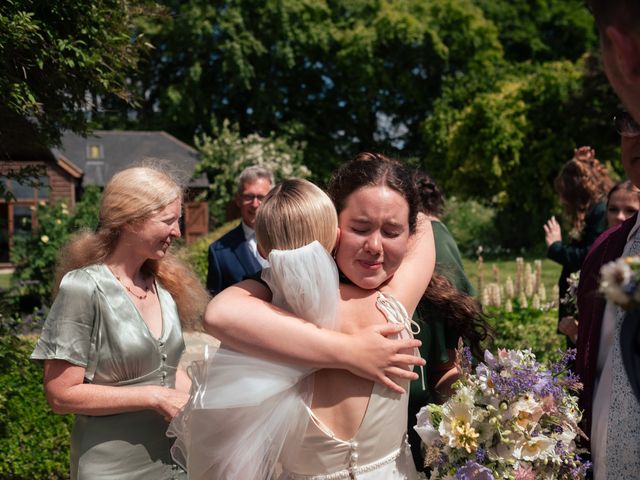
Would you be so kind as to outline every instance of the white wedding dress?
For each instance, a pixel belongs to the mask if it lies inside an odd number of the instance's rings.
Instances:
[[[341,479],[377,480],[412,480],[417,478],[406,436],[408,394],[398,395],[379,385],[374,385],[367,409],[357,434],[350,440],[340,440],[314,416],[310,408],[313,385],[312,369],[258,359],[222,347],[210,358],[192,364],[190,368],[193,383],[189,402],[170,424],[167,435],[177,437],[172,450],[173,458],[186,469],[190,480],[264,480],[275,478],[279,470],[281,480],[318,480]],[[317,241],[300,249],[285,251],[272,251],[269,256],[270,268],[263,271],[263,277],[273,293],[272,303],[324,328],[335,328],[335,314],[339,295],[337,270],[333,260]],[[378,306],[389,322],[402,322],[407,328],[399,335],[405,338],[410,335],[410,321],[404,308],[393,298],[378,293]]]
[[[418,478],[406,436],[408,403],[408,393],[400,395],[376,383],[373,388],[365,414],[357,432],[352,439],[338,439],[330,429],[323,425],[308,407],[304,408],[309,421],[301,443],[293,455],[288,455],[283,461],[283,471],[279,480],[330,480],[347,479],[370,480],[413,480]],[[410,320],[404,307],[392,297],[378,292],[377,305],[389,322],[402,323],[407,327],[399,336],[406,339],[411,333]],[[408,392],[408,381],[402,387]]]
[[[292,450],[281,451],[286,440],[301,438],[308,421],[305,410],[311,399],[312,385],[309,375],[314,369],[263,360],[249,356],[221,346],[212,356],[205,355],[204,361],[195,362],[188,368],[192,381],[191,394],[188,403],[170,424],[167,435],[176,438],[171,455],[187,472],[190,480],[255,480],[273,478],[278,458]],[[339,294],[338,273],[333,259],[318,241],[300,248],[283,251],[273,250],[269,256],[270,267],[262,271],[262,278],[272,290],[272,303],[324,328],[335,329],[336,310]]]

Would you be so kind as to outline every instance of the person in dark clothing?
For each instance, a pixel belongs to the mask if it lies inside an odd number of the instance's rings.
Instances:
[[[573,158],[563,166],[555,180],[554,187],[560,198],[564,211],[571,225],[568,242],[563,241],[560,225],[554,216],[543,226],[547,248],[547,257],[563,266],[558,283],[560,300],[565,296],[569,287],[568,279],[572,273],[578,272],[593,242],[607,227],[607,217],[606,196],[613,185],[605,167],[597,160],[593,148],[585,146],[575,150]],[[565,304],[559,301],[559,321],[570,315]],[[575,347],[571,339],[567,337],[568,346]]]

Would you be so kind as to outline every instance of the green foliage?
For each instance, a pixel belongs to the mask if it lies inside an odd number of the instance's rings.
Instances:
[[[575,147],[585,144],[593,144],[594,139],[607,137],[606,127],[595,133],[585,126],[583,111],[593,109],[593,99],[586,97],[586,81],[585,70],[589,68],[589,58],[574,63],[567,61],[553,62],[537,65],[524,65],[505,71],[489,86],[480,81],[475,83],[476,90],[472,96],[468,86],[452,85],[436,103],[433,115],[424,124],[425,139],[429,139],[428,165],[436,178],[445,178],[443,189],[457,192],[461,197],[490,199],[496,209],[496,229],[500,243],[509,247],[530,247],[543,241],[541,227],[552,214],[558,214],[558,201],[552,185],[554,178],[564,162],[568,161]]]
[[[512,312],[508,312],[500,308],[490,307],[485,310],[490,319],[490,323],[496,333],[494,344],[496,348],[517,349],[529,349],[534,352],[539,361],[545,361],[558,358],[558,352],[566,349],[565,337],[557,333],[557,309],[543,310],[531,308],[519,308],[516,303]]]
[[[445,207],[445,214],[442,219],[454,238],[462,255],[468,257],[474,256],[479,246],[486,248],[491,245],[495,244],[495,240],[493,236],[494,229],[493,225],[495,214],[495,210],[480,203],[474,200],[462,200],[456,197],[451,197],[447,199]]]
[[[128,76],[136,65],[139,55],[149,47],[139,40],[132,30],[132,18],[143,12],[149,14],[152,10],[146,0],[58,0],[54,2],[7,0],[0,4],[0,130],[5,136],[33,133],[45,144],[57,144],[62,130],[69,129],[80,132],[86,131],[88,124],[85,110],[95,108],[88,99],[88,94],[95,96],[112,94],[124,99],[130,99]]]
[[[255,134],[242,137],[236,125],[231,126],[226,119],[220,128],[214,126],[214,138],[204,134],[196,138],[196,145],[201,155],[201,160],[196,169],[196,174],[206,173],[209,181],[209,204],[211,216],[219,223],[226,220],[226,213],[228,204],[233,198],[237,190],[235,179],[245,167],[253,165],[264,166],[272,171],[276,181],[292,177],[306,178],[310,172],[303,164],[302,145],[271,134],[268,138]]]
[[[577,60],[583,53],[596,45],[597,41],[592,17],[585,7],[583,0],[543,0],[534,2],[506,0],[476,0],[476,4],[482,9],[486,17],[499,27],[499,37],[507,59],[515,61],[545,61],[562,59]]]
[[[170,15],[144,21],[142,28],[156,48],[135,84],[146,95],[134,124],[123,109],[114,120],[108,108],[101,120],[108,125],[134,125],[138,128],[163,128],[185,141],[191,141],[195,132],[209,132],[211,118],[226,119],[238,124],[243,135],[256,132],[264,136],[294,132],[305,145],[305,159],[317,177],[322,179],[347,157],[363,149],[389,150],[397,147],[413,152],[421,142],[418,126],[440,93],[442,82],[449,75],[461,75],[470,68],[485,69],[498,62],[502,55],[496,28],[470,0],[403,0],[394,2],[370,0],[327,2],[314,0],[269,0],[262,2],[244,0],[215,4],[202,0],[177,1],[164,0]]]
[[[19,480],[46,479],[66,479],[69,475],[69,450],[70,434],[73,417],[56,415],[52,413],[46,401],[42,384],[42,367],[28,359],[34,347],[33,340],[20,338],[15,336],[0,336],[0,383],[2,387],[0,396],[0,478]]]
[[[204,134],[217,139],[210,122],[228,119],[243,139],[252,134],[298,141],[314,180],[322,183],[337,166],[359,150],[375,150],[420,161],[449,194],[495,206],[498,243],[510,248],[530,247],[542,244],[541,224],[552,214],[559,214],[559,204],[550,183],[576,146],[591,144],[601,159],[617,164],[619,139],[607,122],[618,103],[593,52],[597,42],[593,21],[582,0],[401,0],[393,1],[241,0],[219,3],[197,0],[161,0],[169,15],[138,17],[136,25],[156,47],[131,83],[143,100],[135,113],[105,97],[98,121],[105,127],[164,129],[187,142]],[[223,187],[221,199],[211,209],[219,216],[228,191]]]
[[[179,251],[178,255],[192,267],[204,285],[206,281],[208,266],[208,249],[209,245],[238,225],[238,220],[233,220],[222,225],[207,235],[184,247]]]
[[[41,202],[37,208],[38,228],[29,235],[16,236],[11,258],[15,266],[13,277],[13,282],[19,289],[19,295],[36,295],[47,302],[52,291],[56,260],[60,249],[69,238],[72,233],[82,228],[95,229],[98,220],[100,192],[99,187],[88,187],[85,191],[83,197],[77,204],[74,212],[70,212],[66,203],[61,202],[51,205]]]

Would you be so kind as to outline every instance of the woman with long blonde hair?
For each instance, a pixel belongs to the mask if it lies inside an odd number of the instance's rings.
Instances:
[[[55,413],[76,415],[71,441],[71,478],[134,479],[165,479],[185,477],[185,473],[173,463],[170,454],[171,441],[164,436],[168,422],[187,401],[190,382],[185,373],[177,368],[184,346],[181,327],[193,328],[199,322],[208,298],[206,292],[192,271],[168,251],[172,242],[181,235],[179,224],[182,206],[182,189],[174,179],[154,165],[126,169],[113,176],[102,194],[98,229],[94,232],[80,232],[66,246],[59,257],[57,294],[31,359],[44,360],[44,385],[49,404]]]

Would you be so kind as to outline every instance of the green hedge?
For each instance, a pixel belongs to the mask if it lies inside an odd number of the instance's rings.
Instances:
[[[557,333],[558,309],[543,310],[528,308],[520,308],[516,305],[511,313],[495,307],[486,308],[486,312],[490,318],[490,322],[496,333],[494,348],[519,349],[529,349],[534,353],[539,361],[558,360],[560,351],[566,350],[566,341],[564,336]]]
[[[28,359],[35,345],[35,339],[7,335],[0,338],[0,437],[0,478],[16,480],[65,479],[69,478],[69,446],[70,434],[73,417],[56,415],[52,413],[45,399],[42,381],[42,367]]]
[[[208,248],[210,244],[234,228],[239,224],[239,220],[235,219],[222,225],[207,235],[184,247],[178,252],[178,256],[190,264],[197,274],[204,285],[206,280],[208,265]]]

